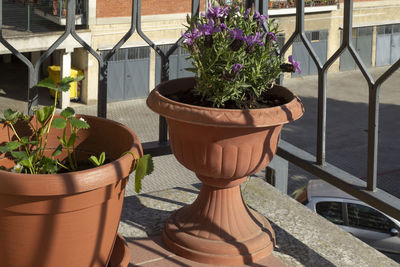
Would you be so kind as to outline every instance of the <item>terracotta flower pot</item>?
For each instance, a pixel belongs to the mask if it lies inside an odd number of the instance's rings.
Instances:
[[[147,103],[150,108],[167,119],[171,149],[179,162],[187,168],[195,172],[197,176],[203,183],[198,197],[194,203],[175,212],[166,223],[162,239],[170,249],[177,254],[195,261],[216,264],[240,264],[253,262],[267,256],[272,252],[275,241],[274,232],[266,219],[255,211],[249,209],[243,201],[239,185],[245,181],[248,176],[266,167],[275,153],[282,124],[298,119],[303,113],[303,107],[299,99],[286,88],[275,86],[272,90],[286,99],[288,103],[279,107],[249,110],[234,110],[199,107],[173,101],[162,95],[192,88],[194,84],[194,78],[183,78],[161,84],[148,96]]]
[[[111,255],[115,240],[123,203],[125,188],[132,164],[132,155],[128,154],[121,157],[122,152],[130,151],[141,156],[142,150],[139,140],[133,131],[119,123],[104,119],[88,116],[82,116],[91,125],[89,130],[80,130],[76,144],[80,157],[86,157],[90,154],[99,154],[104,151],[111,162],[99,167],[80,171],[58,174],[47,174],[37,175],[12,173],[0,170],[0,262],[2,267],[23,267],[32,266],[49,267],[60,266],[71,267],[106,266]],[[0,127],[0,144],[13,138],[11,130],[7,127]],[[52,129],[48,144],[49,148],[58,146],[57,136],[63,136],[60,131]],[[2,157],[0,165],[12,166],[13,162],[6,158]]]

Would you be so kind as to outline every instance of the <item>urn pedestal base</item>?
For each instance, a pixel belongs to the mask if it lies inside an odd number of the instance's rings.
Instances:
[[[231,265],[246,264],[252,263],[270,255],[273,251],[275,240],[275,234],[268,221],[263,216],[256,212],[249,209],[243,201],[239,185],[223,188],[204,183],[205,179],[201,179],[203,183],[201,190],[198,197],[193,204],[182,208],[173,213],[165,224],[165,228],[163,234],[163,240],[167,246],[176,254],[194,261],[211,264]],[[242,178],[237,182],[241,183],[246,178]]]

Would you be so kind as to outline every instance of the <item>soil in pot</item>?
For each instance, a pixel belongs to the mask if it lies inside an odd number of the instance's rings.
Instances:
[[[218,108],[231,109],[251,109],[266,108],[270,107],[279,106],[287,103],[287,100],[280,96],[271,93],[269,89],[258,98],[254,99],[246,98],[239,101],[227,101],[224,106]],[[213,103],[202,97],[193,90],[188,90],[184,91],[181,91],[163,96],[167,97],[172,100],[183,103],[188,104],[206,107],[213,107]]]

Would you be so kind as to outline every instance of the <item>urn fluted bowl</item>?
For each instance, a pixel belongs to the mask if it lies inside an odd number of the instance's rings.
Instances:
[[[162,239],[172,251],[184,257],[200,262],[214,264],[237,264],[250,263],[271,254],[275,240],[275,234],[267,220],[261,215],[247,207],[241,196],[240,185],[250,175],[266,167],[276,152],[280,132],[283,124],[293,121],[301,117],[304,111],[301,101],[289,90],[280,86],[274,86],[270,92],[286,100],[286,104],[269,108],[243,110],[210,108],[186,104],[171,100],[168,96],[180,91],[190,90],[195,84],[194,78],[183,78],[162,83],[153,90],[147,100],[148,106],[154,111],[165,117],[168,124],[170,143],[173,154],[182,165],[193,171],[203,183],[198,197],[193,204],[180,209],[173,214],[166,223]]]

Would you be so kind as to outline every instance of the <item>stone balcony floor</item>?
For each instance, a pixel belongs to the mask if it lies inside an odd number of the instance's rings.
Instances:
[[[242,187],[243,196],[248,205],[268,218],[276,233],[277,239],[277,246],[271,256],[249,266],[350,266],[386,266],[398,266],[398,264],[379,252],[306,208],[288,196],[283,194],[259,178],[251,177]],[[160,237],[164,222],[173,211],[195,200],[201,184],[194,185],[178,187],[149,193],[145,193],[126,197],[122,216],[119,231],[125,238],[129,245],[131,253],[131,266],[212,266],[187,260],[168,251],[162,242]]]

